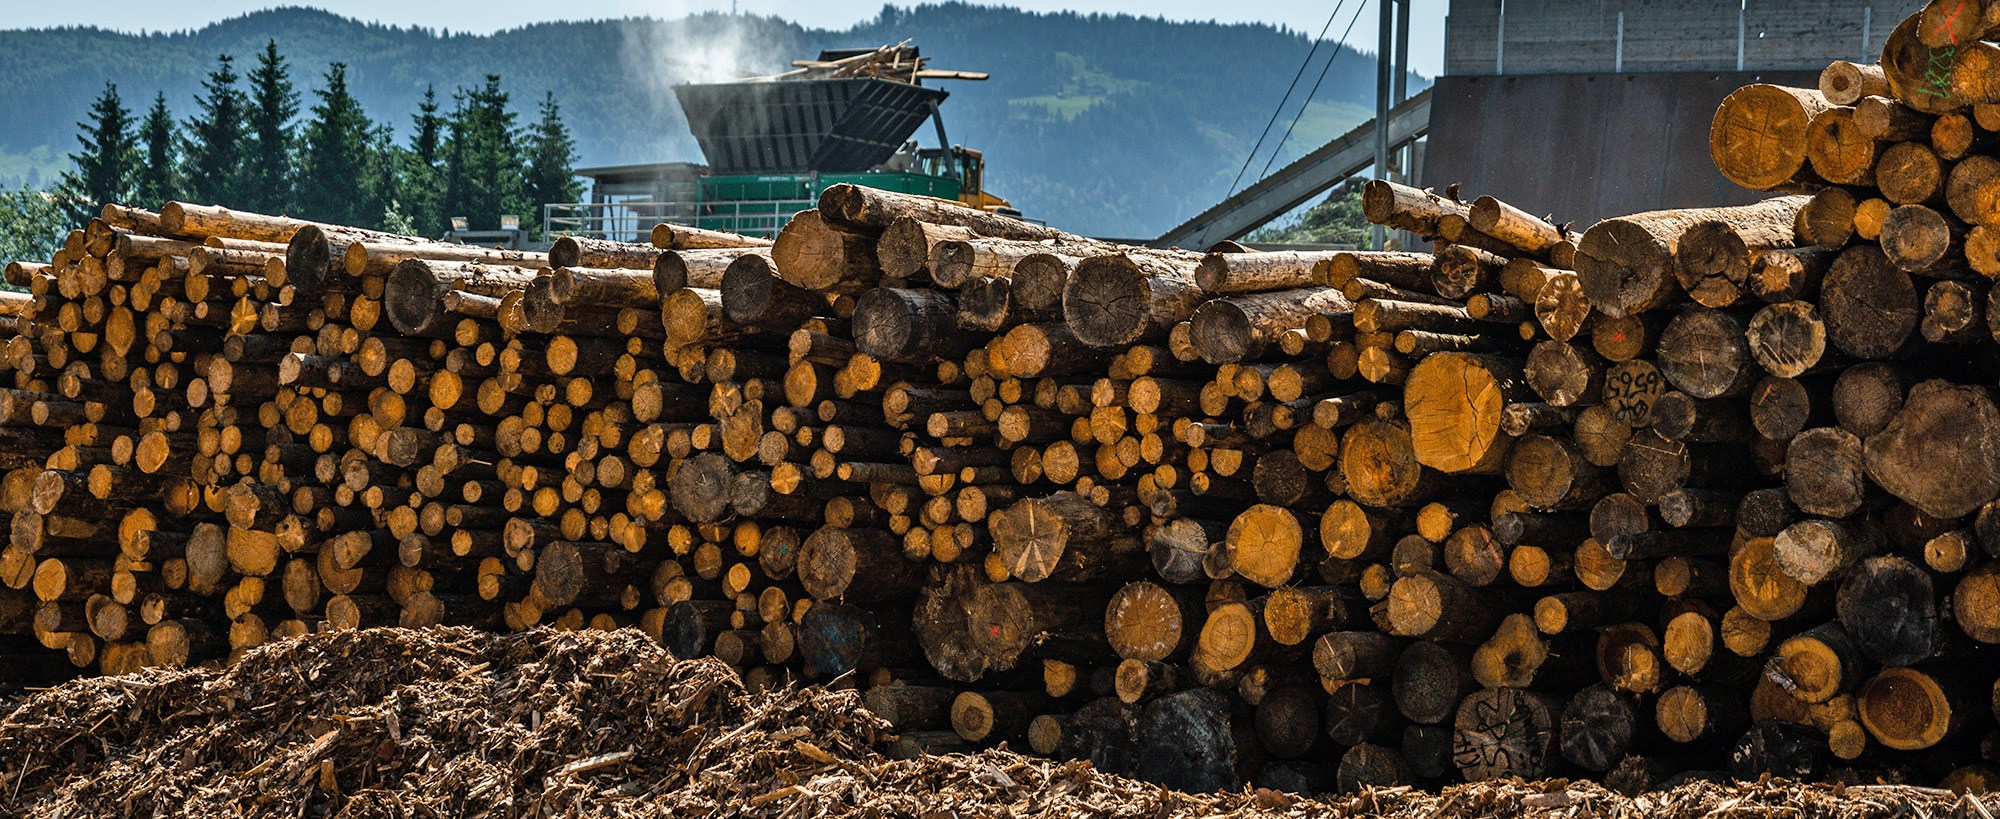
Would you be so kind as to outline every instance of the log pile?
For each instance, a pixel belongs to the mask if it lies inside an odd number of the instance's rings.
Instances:
[[[1836,63],[1817,90],[1748,86],[1717,110],[1711,147],[1725,176],[1777,196],[1749,206],[1635,213],[1574,231],[1504,203],[1370,182],[1368,218],[1433,242],[1431,252],[1193,252],[1121,247],[941,201],[837,184],[770,242],[662,224],[649,246],[564,237],[546,254],[492,251],[182,203],[151,213],[111,206],[50,262],[7,270],[31,295],[0,300],[12,389],[0,394],[9,544],[0,553],[0,623],[17,655],[41,646],[107,672],[220,659],[279,636],[380,625],[642,629],[680,657],[717,656],[758,684],[797,678],[858,686],[910,753],[1007,744],[1193,790],[1263,784],[1298,791],[1574,774],[1636,788],[1688,771],[1880,778],[1979,788],[2000,753],[1988,645],[2000,642],[2000,351],[1989,282],[2000,273],[1998,104],[1969,84],[1946,106],[1908,78],[1910,42],[1927,38],[1923,14],[1899,28],[1880,67]]]

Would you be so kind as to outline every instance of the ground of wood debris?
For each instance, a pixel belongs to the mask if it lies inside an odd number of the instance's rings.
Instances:
[[[28,697],[0,723],[0,816],[827,816],[991,817],[995,816],[1794,817],[1989,816],[1989,806],[1937,790],[1900,787],[1697,783],[1632,798],[1581,782],[1495,783],[1451,787],[1438,794],[1403,788],[1308,800],[1269,791],[1190,795],[1092,771],[1085,763],[1058,763],[999,751],[894,762],[880,753],[890,727],[862,709],[855,694],[808,688],[753,695],[726,665],[675,660],[636,631],[491,634],[456,629],[378,630],[317,636],[263,646],[224,670],[155,670],[127,676],[77,680]]]

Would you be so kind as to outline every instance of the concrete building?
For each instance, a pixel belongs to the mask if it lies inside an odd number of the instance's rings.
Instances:
[[[1650,209],[1750,202],[1761,196],[1730,184],[1715,171],[1707,153],[1708,127],[1715,107],[1731,90],[1757,81],[1815,87],[1818,73],[1831,59],[1874,61],[1889,30],[1924,4],[1919,0],[1452,0],[1446,27],[1446,74],[1436,84],[1422,180],[1435,188],[1459,182],[1466,196],[1492,194],[1534,212],[1586,227],[1599,218]]]

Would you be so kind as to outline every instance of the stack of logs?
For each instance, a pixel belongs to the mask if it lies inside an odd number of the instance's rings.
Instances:
[[[1369,218],[1435,242],[1433,252],[1192,252],[1121,247],[941,201],[837,184],[771,241],[661,224],[648,245],[564,237],[547,254],[498,251],[174,202],[155,214],[111,205],[46,265],[13,264],[6,276],[33,296],[0,296],[2,392],[0,624],[21,656],[37,643],[107,672],[210,661],[287,634],[367,626],[640,627],[682,656],[717,656],[761,684],[801,678],[857,686],[913,753],[1004,742],[1191,789],[1261,784],[1302,791],[1513,776],[1585,775],[1636,788],[1689,771],[1895,779],[1982,788],[1999,753],[1989,644],[2000,643],[2000,305],[2000,110],[1976,83],[1910,85],[1930,10],[1897,29],[1881,67],[1836,63],[1817,90],[1750,86],[1721,105],[1711,135],[1718,167],[1745,186],[1803,192],[1742,206],[1610,218],[1578,234],[1487,196],[1469,203],[1381,181],[1365,188]]]

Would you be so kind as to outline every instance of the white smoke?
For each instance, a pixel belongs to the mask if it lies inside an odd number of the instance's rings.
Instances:
[[[769,32],[784,30],[766,19],[713,11],[682,0],[635,0],[621,9],[629,15],[620,32],[618,63],[633,101],[631,122],[645,124],[644,133],[626,134],[623,162],[704,161],[697,144],[688,130],[673,87],[680,84],[721,82],[784,71],[795,56],[784,44],[764,42]]]

